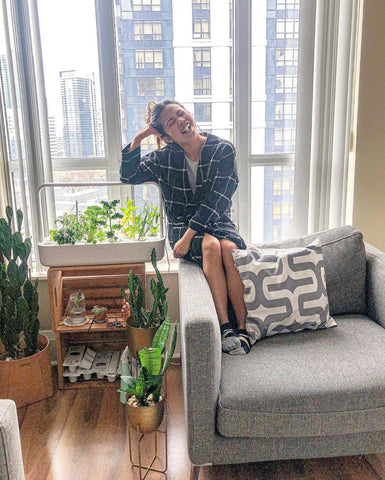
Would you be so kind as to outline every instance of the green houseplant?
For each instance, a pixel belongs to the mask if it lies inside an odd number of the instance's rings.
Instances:
[[[11,361],[0,361],[0,398],[12,398],[20,406],[45,398],[53,393],[52,374],[49,355],[48,338],[39,334],[40,323],[38,317],[39,307],[38,298],[37,281],[32,282],[28,264],[28,260],[31,250],[31,242],[29,238],[24,239],[21,232],[23,219],[23,214],[21,210],[17,210],[15,220],[12,207],[6,206],[6,218],[0,218],[0,252],[2,259],[0,274],[0,337],[2,354],[0,358]],[[29,388],[20,387],[17,381],[28,383]],[[41,381],[41,385],[34,387],[32,383]],[[15,222],[16,228],[12,228]]]
[[[135,212],[140,207],[136,207],[132,199],[127,198],[126,203],[126,207],[119,209],[123,212],[122,227],[122,231],[128,238],[136,238],[139,240],[143,240],[147,236],[155,236],[159,231],[159,222],[161,215],[158,207],[152,205],[146,202],[136,215]]]
[[[152,278],[150,282],[150,289],[153,299],[151,310],[146,310],[144,290],[143,292],[141,279],[130,270],[128,278],[128,289],[121,288],[122,295],[125,303],[123,311],[128,310],[127,320],[128,340],[131,353],[136,356],[141,348],[150,346],[157,329],[164,321],[167,315],[168,307],[166,298],[167,288],[165,288],[163,280],[156,263],[156,252],[154,248],[151,253],[151,261],[156,273],[156,280]]]
[[[99,305],[95,305],[92,309],[92,313],[94,314],[96,324],[97,323],[103,323],[106,321],[107,315],[107,308],[105,307],[100,307]]]
[[[7,221],[3,218],[0,219],[0,250],[8,263],[3,262],[1,266],[0,287],[0,339],[8,357],[16,359],[31,355],[36,354],[38,335],[40,326],[38,316],[39,307],[38,303],[37,280],[34,284],[30,278],[30,274],[27,261],[31,251],[31,241],[27,237],[24,241],[21,232],[23,217],[21,210],[16,211],[17,230],[13,232],[11,228],[13,217],[13,209],[7,205],[6,209]]]
[[[156,252],[154,248],[151,253],[151,262],[156,273],[157,280],[151,279],[150,284],[150,288],[153,299],[152,309],[148,311],[145,308],[144,294],[140,278],[133,273],[133,270],[130,270],[128,278],[128,291],[123,288],[121,290],[123,298],[130,308],[130,316],[132,321],[132,325],[137,328],[147,328],[156,327],[160,325],[166,317],[168,308],[166,297],[167,289],[164,285],[163,279],[157,266],[156,259]]]
[[[139,358],[141,367],[137,378],[130,376],[122,376],[121,379],[127,387],[119,390],[119,393],[127,393],[127,414],[130,425],[135,429],[139,427],[140,433],[149,433],[157,429],[162,421],[164,410],[164,399],[161,392],[163,379],[171,360],[175,350],[177,335],[176,326],[174,325],[171,332],[170,319],[168,315],[155,334],[150,348],[144,348],[139,351]]]

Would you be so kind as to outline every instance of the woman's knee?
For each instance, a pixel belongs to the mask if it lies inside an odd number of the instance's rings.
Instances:
[[[210,235],[206,234],[203,239],[202,244],[202,254],[203,258],[211,259],[216,261],[222,257],[222,252],[221,245],[220,241],[216,238]]]
[[[224,239],[220,241],[221,245],[222,259],[225,266],[232,267],[234,266],[234,262],[233,258],[232,251],[233,250],[238,248],[236,244],[232,241],[227,239]]]

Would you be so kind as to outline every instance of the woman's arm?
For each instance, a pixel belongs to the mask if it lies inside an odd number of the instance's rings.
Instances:
[[[154,161],[156,157],[156,152],[153,152],[145,156],[141,157],[140,146],[141,142],[150,135],[159,135],[157,131],[152,126],[148,124],[137,133],[131,143],[124,148],[122,152],[122,159],[120,171],[120,178],[123,183],[138,184],[151,181],[156,182],[158,177]]]
[[[146,138],[151,135],[160,136],[159,132],[150,124],[146,124],[134,137],[130,145],[130,151],[132,151],[139,147],[142,141]]]

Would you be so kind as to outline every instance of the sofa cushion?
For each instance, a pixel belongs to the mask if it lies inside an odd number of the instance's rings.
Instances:
[[[221,381],[217,415],[217,428],[220,434],[231,437],[283,437],[336,435],[385,430],[385,329],[364,315],[348,315],[337,317],[338,328],[313,331],[307,330],[291,335],[279,335],[267,338],[257,343],[248,355],[242,356],[223,355]]]
[[[344,226],[290,240],[258,245],[263,248],[288,248],[298,246],[304,246],[308,245],[318,237],[321,241],[324,259],[325,272],[330,311],[331,316],[346,313],[366,313],[366,262],[365,247],[362,234],[358,230],[351,226]],[[249,248],[253,248],[252,244]]]
[[[329,306],[326,287],[322,250],[319,239],[307,247],[296,247],[284,249],[266,249],[256,248],[252,250],[232,250],[234,260],[244,285],[244,298],[247,311],[247,317],[246,328],[253,343],[265,337],[283,333],[297,332],[306,329],[319,329],[331,327],[336,325],[335,321],[329,316]]]

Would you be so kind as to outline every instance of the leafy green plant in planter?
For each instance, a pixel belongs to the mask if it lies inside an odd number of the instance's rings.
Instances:
[[[121,393],[126,393],[132,396],[133,401],[129,403],[132,406],[149,406],[160,401],[162,382],[175,350],[177,335],[176,326],[174,325],[170,336],[171,329],[169,316],[168,315],[157,331],[152,342],[151,348],[144,348],[139,351],[139,356],[141,368],[137,378],[130,376],[122,376],[122,380],[127,386],[127,388],[118,390]],[[161,356],[164,351],[164,357]]]
[[[50,236],[51,240],[56,241],[59,245],[70,244],[74,244],[82,240],[83,234],[83,230],[77,214],[72,214],[66,213],[59,217],[55,221],[57,228],[50,231]]]
[[[148,221],[150,225],[149,236],[154,236],[158,234],[160,227],[159,223],[161,216],[160,212],[158,207],[150,205],[149,208],[149,219]]]
[[[99,323],[104,323],[107,317],[107,309],[106,307],[102,307],[98,305],[95,305],[91,310],[95,317],[95,319],[96,323],[101,322]]]
[[[118,237],[116,236],[116,232],[121,229],[122,225],[120,222],[115,221],[123,218],[123,215],[117,211],[117,204],[121,201],[117,200],[112,200],[111,202],[105,201],[101,201],[102,209],[100,219],[105,227],[107,232],[106,233],[107,238],[111,241],[118,240]]]
[[[6,210],[7,219],[0,218],[0,252],[6,260],[1,266],[0,275],[0,338],[6,353],[7,357],[17,359],[34,355],[37,350],[38,337],[40,325],[38,318],[39,306],[38,302],[37,281],[32,283],[27,261],[31,251],[31,242],[29,238],[23,239],[21,231],[23,219],[23,214],[21,210],[16,211],[16,230],[12,231],[13,209],[7,205]]]
[[[92,205],[87,207],[85,211],[81,215],[81,222],[83,230],[83,238],[86,243],[90,243],[94,244],[98,242],[103,242],[106,237],[106,233],[103,228],[104,222],[101,218],[104,214],[103,210],[100,206]]]
[[[134,227],[135,216],[134,214],[137,208],[134,203],[133,199],[127,197],[126,202],[126,207],[119,208],[123,214],[122,222],[122,232],[128,237],[133,238],[135,235],[135,225]]]
[[[145,203],[139,214],[134,217],[134,231],[137,236],[139,240],[144,238],[147,235],[156,235],[159,229],[159,221],[160,215],[158,207]]]
[[[144,294],[140,278],[135,275],[131,269],[128,278],[128,293],[122,286],[121,290],[123,298],[129,305],[134,328],[150,328],[158,326],[163,322],[167,315],[168,307],[166,298],[167,288],[165,288],[164,283],[156,262],[156,252],[154,247],[151,253],[151,261],[156,273],[157,280],[151,279],[150,284],[150,288],[153,298],[153,304],[150,311],[146,311],[145,307]]]

